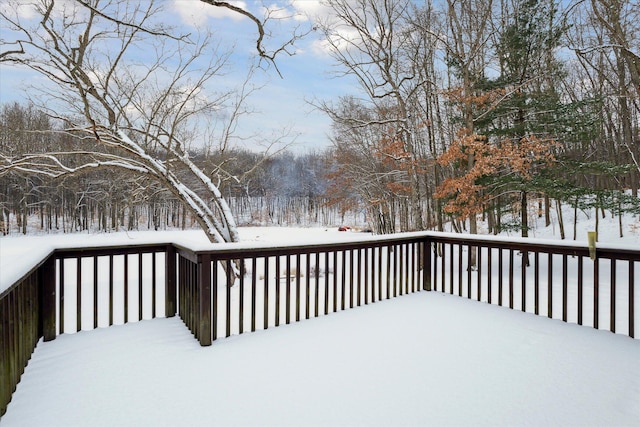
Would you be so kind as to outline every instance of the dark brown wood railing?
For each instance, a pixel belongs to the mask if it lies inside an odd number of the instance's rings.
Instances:
[[[195,252],[185,248],[178,248],[180,315],[202,345],[209,345],[219,337],[277,326],[390,298],[424,289],[424,283],[421,270],[424,261],[424,236],[398,238],[304,246],[299,245],[273,248],[227,248],[214,251]]]
[[[151,318],[176,315],[175,268],[175,249],[171,244],[55,250],[18,281],[0,294],[0,415],[5,414],[7,406],[25,368],[39,340],[49,341],[64,333],[71,333]],[[164,295],[163,301],[157,302],[157,295]],[[163,310],[158,314],[157,305]]]
[[[0,294],[0,416],[4,412],[37,343],[54,339],[57,335],[158,317],[170,317],[178,314],[201,345],[209,345],[218,338],[273,327],[327,314],[422,290],[443,292],[516,309],[634,337],[638,318],[635,308],[640,250],[599,247],[593,261],[586,246],[563,243],[549,243],[425,232],[386,236],[354,242],[268,247],[243,247],[239,245],[217,245],[214,250],[194,250],[170,243],[164,244],[55,250],[21,279]]]
[[[434,259],[432,277],[434,290],[490,303],[565,321],[589,326],[635,337],[635,326],[638,321],[635,309],[636,290],[639,285],[637,270],[640,266],[640,250],[603,247],[597,249],[596,258],[592,260],[587,247],[566,242],[549,244],[521,241],[513,242],[497,239],[440,235],[435,234],[430,237],[431,246],[442,256]],[[472,262],[473,251],[476,255],[476,263]]]

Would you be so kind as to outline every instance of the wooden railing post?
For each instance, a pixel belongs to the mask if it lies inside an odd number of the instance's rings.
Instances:
[[[211,272],[211,255],[198,255],[197,270],[197,285],[199,290],[198,312],[198,339],[202,347],[212,345],[212,309]]]
[[[432,268],[431,261],[432,263],[431,252],[431,242],[429,238],[425,238],[423,242],[423,291],[432,291],[432,278],[431,276]]]
[[[165,259],[165,315],[167,318],[176,316],[177,304],[177,296],[176,273],[176,248],[172,245],[167,245]]]
[[[56,279],[55,258],[52,254],[45,262],[40,269],[40,283],[41,287],[40,298],[40,313],[39,326],[40,332],[45,341],[50,341],[55,339],[57,334],[56,327]]]

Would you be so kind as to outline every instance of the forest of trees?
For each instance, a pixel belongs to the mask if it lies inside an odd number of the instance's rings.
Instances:
[[[29,223],[38,230],[68,232],[90,230],[100,231],[178,228],[190,228],[198,225],[181,202],[159,184],[140,174],[118,170],[88,170],[83,173],[52,179],[35,174],[13,171],[0,176],[0,226],[3,234],[14,232],[27,233]],[[220,187],[240,225],[340,224],[347,213],[350,218],[359,213],[340,208],[340,202],[327,197],[327,177],[330,165],[328,153],[308,153],[298,156],[287,151],[271,157],[246,150],[233,150],[211,153],[202,150],[190,152],[190,157],[203,171],[214,171],[224,165],[225,175],[229,177],[243,176],[243,180],[227,179],[221,182]],[[0,149],[4,156],[23,152],[36,153],[66,152],[73,143],[66,135],[51,132],[57,127],[47,115],[33,106],[13,103],[0,108]],[[64,163],[71,167],[83,161],[70,156]],[[183,177],[186,185],[197,186],[190,177]],[[8,227],[10,216],[14,218],[12,231]]]
[[[325,0],[329,13],[313,18],[315,33],[323,35],[339,73],[353,77],[357,83],[352,92],[337,99],[314,101],[332,120],[331,147],[311,153],[258,153],[229,146],[224,132],[218,143],[202,149],[162,145],[163,135],[146,145],[147,152],[167,163],[185,161],[186,167],[170,169],[177,179],[192,189],[203,185],[202,176],[186,174],[193,163],[218,188],[239,224],[337,224],[354,220],[379,233],[443,228],[448,221],[454,230],[478,233],[478,220],[485,219],[492,234],[508,228],[528,235],[532,203],[549,223],[551,210],[568,204],[576,210],[596,208],[603,212],[640,214],[640,34],[637,30],[640,6],[636,0],[587,0],[564,2],[549,0],[445,0],[438,2],[416,2],[408,0]],[[112,145],[93,149],[100,154],[99,162],[72,149],[86,134],[70,132],[71,126],[36,104],[2,104],[0,114],[0,229],[7,234],[10,216],[19,232],[27,232],[27,219],[37,217],[43,230],[79,231],[90,228],[103,230],[202,226],[194,210],[161,180],[132,168],[105,168],[116,154]],[[33,168],[51,169],[55,166],[74,173],[34,174]],[[192,134],[183,131],[175,141]],[[114,109],[114,117],[127,112]],[[237,116],[226,127],[232,129]]]
[[[333,15],[319,25],[342,72],[355,77],[360,85],[354,94],[318,104],[334,120],[333,153],[338,175],[350,186],[342,190],[366,202],[374,228],[381,232],[443,227],[444,222],[452,221],[455,229],[476,233],[479,215],[486,219],[491,233],[510,227],[528,235],[529,203],[540,199],[547,218],[553,204],[569,203],[577,209],[596,206],[616,212],[638,212],[638,190],[640,175],[640,34],[637,30],[640,8],[637,1],[603,0],[560,2],[552,0],[455,0],[428,2],[359,0],[353,1],[329,0]]]

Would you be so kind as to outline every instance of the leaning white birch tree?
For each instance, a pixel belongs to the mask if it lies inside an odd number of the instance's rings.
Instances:
[[[57,178],[100,168],[120,168],[140,173],[159,182],[188,208],[211,242],[238,242],[238,230],[232,213],[216,184],[216,177],[200,169],[189,157],[190,136],[200,120],[214,116],[233,98],[234,91],[222,82],[223,90],[212,91],[215,82],[224,76],[230,53],[217,46],[211,32],[190,35],[180,34],[162,22],[167,15],[161,9],[167,2],[114,0],[39,0],[31,2],[4,2],[0,7],[0,17],[3,36],[0,42],[0,61],[24,66],[44,77],[46,82],[39,90],[30,90],[30,96],[37,106],[65,124],[58,131],[75,137],[77,149],[65,152],[45,153],[0,154],[0,175],[11,170]],[[214,7],[223,7],[251,18],[257,27],[257,54],[261,60],[273,61],[278,50],[270,53],[263,47],[264,31],[263,23],[251,14],[227,2],[203,1]],[[294,35],[286,44],[291,44],[298,37]]]

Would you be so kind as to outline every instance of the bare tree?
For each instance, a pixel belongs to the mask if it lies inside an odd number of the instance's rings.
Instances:
[[[396,171],[402,172],[401,180],[411,191],[405,196],[410,220],[402,229],[424,229],[422,199],[425,192],[425,182],[421,180],[425,150],[420,145],[424,141],[414,138],[429,121],[424,109],[419,108],[420,96],[424,96],[424,89],[433,90],[432,73],[424,73],[424,61],[433,60],[432,56],[423,57],[425,45],[430,36],[416,33],[420,30],[413,18],[415,11],[413,3],[406,0],[381,1],[377,0],[331,0],[326,2],[331,12],[330,18],[318,21],[318,28],[322,31],[332,56],[344,74],[355,78],[363,95],[362,99],[376,115],[367,115],[367,122],[358,117],[345,115],[348,111],[327,103],[321,103],[320,108],[329,114],[333,120],[343,123],[351,122],[353,128],[370,126],[378,131],[378,139],[382,142],[387,141],[386,147],[378,151],[378,155],[397,160],[403,159]]]
[[[154,1],[134,2],[123,0],[77,0],[73,1],[39,0],[28,4],[6,4],[0,7],[3,35],[0,45],[0,61],[27,67],[45,77],[49,83],[29,93],[39,107],[65,124],[58,132],[74,136],[77,143],[73,150],[62,153],[0,153],[0,175],[11,170],[57,178],[76,174],[88,169],[118,168],[143,174],[160,183],[186,205],[212,242],[238,241],[238,232],[234,218],[216,183],[216,173],[209,174],[198,167],[190,157],[189,145],[201,120],[214,117],[227,107],[234,93],[233,88],[215,92],[212,87],[217,78],[224,76],[230,53],[216,46],[210,33],[179,34],[163,23],[162,3]],[[280,48],[268,53],[263,43],[265,36],[264,23],[248,12],[223,1],[202,1],[216,7],[224,7],[248,17],[255,22],[258,32],[256,47],[260,58],[271,61],[297,39],[297,34]],[[236,103],[229,119],[232,127],[240,110]],[[228,142],[231,128],[224,125],[223,145]],[[72,164],[64,160],[73,157],[83,161]],[[243,92],[238,101],[246,100]]]

